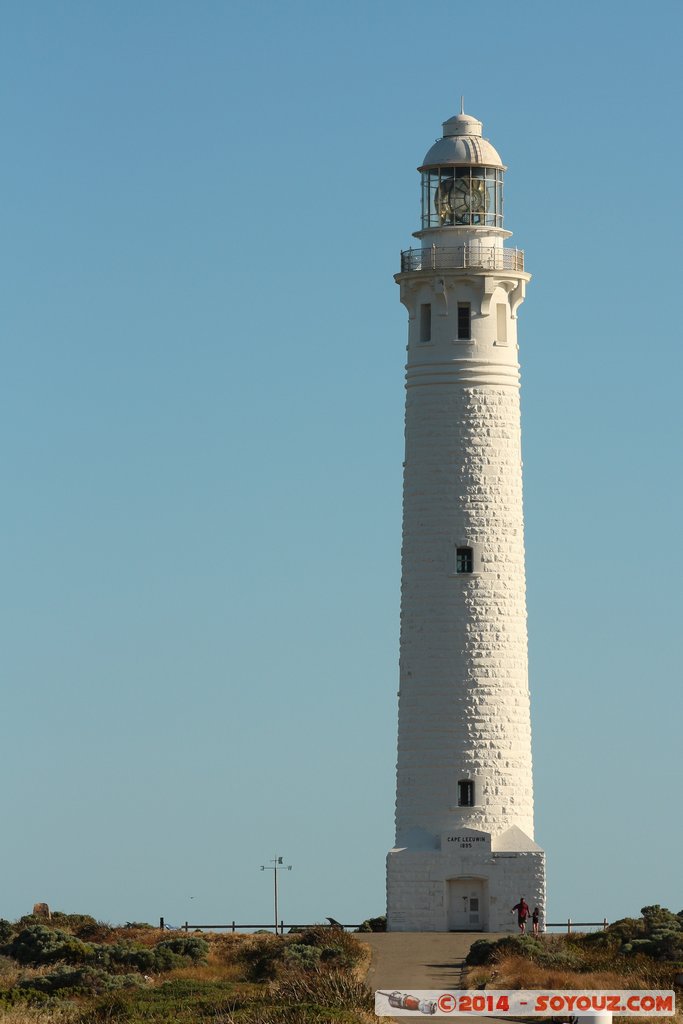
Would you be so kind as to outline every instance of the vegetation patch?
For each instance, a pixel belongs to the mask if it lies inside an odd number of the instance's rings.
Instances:
[[[507,936],[498,940],[479,940],[473,944],[466,959],[468,966],[467,984],[471,987],[507,989],[670,989],[674,987],[674,978],[682,969],[683,913],[673,914],[660,906],[643,907],[642,917],[621,919],[600,932],[562,936]]]
[[[315,926],[288,936],[262,935],[192,935],[164,932],[136,921],[117,928],[86,915],[53,914],[51,921],[30,915],[14,923],[0,922],[0,1018],[20,1024],[94,1024],[119,1021],[134,1024],[261,1024],[368,1024],[373,1020],[371,994],[356,978],[366,957],[366,948],[341,929]]]

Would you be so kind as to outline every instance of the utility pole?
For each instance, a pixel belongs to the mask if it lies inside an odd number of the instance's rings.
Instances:
[[[277,856],[270,861],[268,865],[261,865],[260,870],[273,870],[274,874],[274,912],[275,934],[278,935],[278,870],[292,870],[292,865],[283,865],[283,858]]]

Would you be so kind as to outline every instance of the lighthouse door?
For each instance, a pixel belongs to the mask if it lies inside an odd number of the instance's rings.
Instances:
[[[450,931],[473,931],[482,930],[483,926],[483,883],[476,879],[456,879],[448,881],[449,913],[448,925]]]

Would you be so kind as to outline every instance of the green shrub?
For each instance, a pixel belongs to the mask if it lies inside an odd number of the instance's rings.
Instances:
[[[290,965],[295,965],[305,968],[314,966],[318,964],[321,958],[322,950],[320,947],[298,943],[291,943],[285,950],[283,959]]]
[[[99,947],[97,954],[98,963],[108,969],[124,968],[144,974],[156,972],[158,963],[154,949],[146,947],[133,943],[121,942]]]
[[[597,933],[593,934],[608,934],[618,939],[622,942],[630,942],[632,939],[644,937],[645,933],[645,924],[643,919],[637,918],[624,918],[619,920],[608,926],[607,932]]]
[[[364,950],[358,939],[340,929],[321,926],[314,926],[301,933],[298,940],[302,944],[321,948],[321,962],[338,967],[352,967],[361,962],[364,956]]]
[[[494,962],[505,956],[523,956],[542,967],[570,970],[581,969],[584,959],[579,945],[560,938],[547,937],[542,940],[529,935],[510,935],[497,940],[478,940],[471,946],[465,962],[471,967]]]
[[[679,914],[674,914],[659,905],[651,905],[642,908],[642,919],[627,918],[617,921],[607,929],[607,934],[621,941],[620,952],[626,956],[641,954],[657,960],[676,962],[683,959],[683,917]]]
[[[15,929],[9,921],[0,918],[0,945],[3,945],[9,942],[15,931]]]
[[[272,936],[266,937],[259,936],[243,944],[239,952],[239,959],[243,965],[245,975],[248,980],[256,982],[272,981],[276,976],[279,964],[283,957],[285,948],[282,941]]]
[[[477,966],[490,963],[493,958],[493,954],[497,944],[497,940],[489,940],[481,939],[475,941],[470,948],[465,960],[466,964],[470,966]]]
[[[679,930],[681,926],[681,922],[679,917],[659,905],[645,906],[641,909],[647,934],[664,930]]]
[[[234,983],[226,981],[207,981],[190,978],[176,978],[157,985],[117,991],[101,995],[94,1004],[88,1007],[78,1019],[78,1024],[93,1024],[132,1021],[136,1024],[170,1022],[174,1024],[216,1024],[227,1021],[226,1014],[245,1005],[245,1001],[235,990]]]
[[[113,975],[102,969],[87,966],[75,969],[60,967],[48,974],[22,981],[17,987],[21,989],[51,994],[64,990],[92,995],[123,988],[128,988],[144,985],[144,980],[139,974]]]
[[[510,935],[497,940],[478,940],[471,947],[466,960],[467,965],[477,965],[489,963],[506,955],[519,955],[533,958],[533,954],[540,955],[543,951],[543,944],[538,940],[526,935]]]
[[[85,934],[99,928],[100,926],[96,919],[90,915],[84,914],[68,914],[58,911],[51,914],[51,922],[46,922],[53,926],[71,932],[80,938],[84,938]]]
[[[201,938],[195,937],[177,937],[172,939],[162,941],[156,946],[156,950],[167,950],[176,955],[188,958],[196,963],[200,963],[205,962],[209,952],[209,945],[207,941]]]
[[[66,932],[41,925],[32,925],[24,929],[2,948],[2,952],[23,964],[37,965],[54,963],[60,961],[74,964],[87,962],[95,958],[95,947]]]
[[[381,916],[365,919],[358,928],[357,932],[367,933],[374,932],[386,932],[387,928],[387,920],[386,915],[379,915]]]
[[[116,942],[111,945],[101,945],[96,947],[97,963],[109,968],[124,968],[144,974],[162,974],[177,967],[186,967],[188,959],[192,963],[205,962],[208,945],[203,939],[172,939],[168,942],[161,942],[156,946],[143,946],[136,942]],[[184,951],[174,952],[174,947]]]

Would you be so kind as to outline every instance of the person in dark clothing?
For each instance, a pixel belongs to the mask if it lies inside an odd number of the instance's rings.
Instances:
[[[511,913],[517,911],[519,928],[521,934],[525,934],[526,928],[526,921],[531,915],[530,909],[523,896],[521,897],[519,903],[512,908]]]
[[[539,922],[540,912],[538,907],[536,906],[532,914],[532,919],[533,933],[535,936],[539,934]]]

